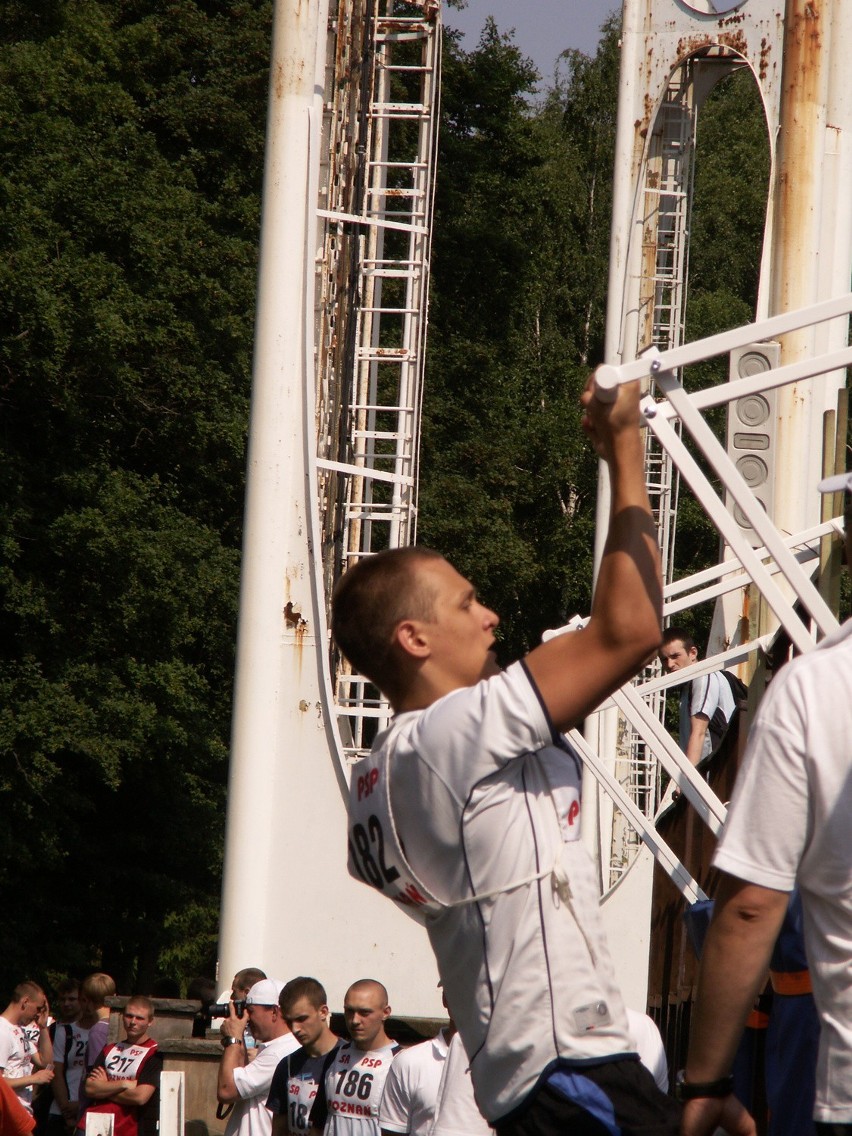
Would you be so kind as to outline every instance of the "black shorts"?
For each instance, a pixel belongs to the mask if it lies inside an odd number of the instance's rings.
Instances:
[[[498,1136],[678,1136],[681,1110],[674,1100],[659,1090],[650,1073],[637,1059],[624,1059],[593,1066],[563,1067],[536,1088],[520,1108],[495,1125]],[[565,1093],[559,1090],[560,1080]]]

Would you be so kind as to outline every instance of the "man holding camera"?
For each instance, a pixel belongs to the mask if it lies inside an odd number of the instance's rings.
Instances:
[[[234,1107],[228,1119],[224,1136],[271,1136],[272,1115],[266,1103],[275,1070],[280,1061],[300,1047],[279,1010],[278,999],[283,984],[275,980],[263,979],[252,986],[246,997],[244,1010],[241,1016],[232,1001],[230,1015],[223,1020],[220,1029],[223,1052],[217,1080],[217,1097],[220,1103],[233,1103]],[[244,1037],[249,1027],[257,1045],[257,1056],[249,1064]]]

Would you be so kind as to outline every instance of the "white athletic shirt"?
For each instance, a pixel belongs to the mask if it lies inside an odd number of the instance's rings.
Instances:
[[[664,1093],[668,1093],[669,1081],[667,1058],[659,1030],[653,1020],[646,1014],[634,1010],[628,1007],[627,1014],[630,1037],[643,1065],[651,1072],[658,1087]]]
[[[490,1136],[494,1132],[477,1107],[470,1075],[469,1060],[460,1034],[456,1033],[450,1042],[447,1058],[443,1067],[434,1116],[427,1136]]]
[[[25,1031],[20,1027],[14,1025],[0,1014],[0,1071],[8,1080],[30,1076],[33,1071],[33,1057],[34,1049]],[[31,1112],[33,1092],[32,1085],[14,1089],[18,1098],[27,1110]]]
[[[380,1136],[379,1107],[388,1071],[400,1047],[395,1044],[364,1052],[358,1049],[350,1042],[344,1042],[338,1049],[334,1061],[326,1073],[323,1100],[328,1112],[324,1127],[324,1136]]]
[[[380,1105],[380,1127],[396,1133],[409,1133],[413,1136],[426,1136],[433,1118],[448,1048],[443,1032],[439,1032],[434,1038],[401,1051],[394,1060],[388,1073]]]
[[[404,859],[423,888],[415,913],[423,913],[447,997],[468,1050],[478,1105],[491,1122],[518,1106],[555,1061],[604,1060],[632,1052],[622,1000],[617,989],[601,925],[596,871],[579,839],[581,762],[554,734],[535,686],[521,662],[497,676],[451,693],[424,710],[398,714],[375,741],[371,755],[353,769],[350,797],[350,864],[352,871],[398,901],[411,903]]]
[[[64,1064],[64,1075],[69,1101],[78,1101],[81,1081],[86,1068],[86,1057],[89,1029],[80,1026],[76,1023],[57,1025],[53,1045],[53,1061],[55,1065]],[[53,1100],[50,1109],[50,1115],[62,1115],[57,1101]],[[71,1042],[66,1056],[66,1035],[70,1032]],[[57,1076],[61,1075],[57,1069]]]
[[[258,1043],[257,1056],[246,1065],[233,1070],[234,1083],[240,1099],[235,1102],[234,1108],[227,1120],[225,1136],[270,1136],[272,1128],[272,1114],[266,1103],[276,1068],[282,1059],[300,1047],[291,1031],[267,1043]]]
[[[711,720],[717,708],[721,709],[726,721],[729,722],[736,708],[734,697],[729,683],[719,671],[696,677],[691,683],[685,684],[681,694],[679,709],[679,745],[686,752],[691,730],[691,717],[701,715]],[[699,761],[708,756],[712,751],[712,740],[709,728],[705,736]]]
[[[780,891],[790,891],[798,883],[803,903],[805,940],[816,1002],[821,1021],[815,1119],[824,1123],[852,1123],[852,623],[851,619],[813,651],[786,664],[770,684],[752,726],[743,765],[736,782],[727,821],[713,860],[714,865],[738,878]]]

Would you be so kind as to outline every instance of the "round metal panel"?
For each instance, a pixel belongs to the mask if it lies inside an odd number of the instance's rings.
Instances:
[[[702,15],[722,15],[743,6],[748,0],[682,0],[684,6]]]

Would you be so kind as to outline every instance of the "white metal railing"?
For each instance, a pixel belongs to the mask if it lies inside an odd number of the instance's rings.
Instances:
[[[688,394],[677,376],[682,368],[755,342],[768,340],[798,329],[849,316],[852,309],[851,294],[664,351],[653,348],[633,362],[598,367],[596,381],[602,398],[614,397],[618,383],[653,378],[662,400],[646,396],[641,404],[647,425],[667,452],[732,551],[732,560],[665,586],[664,611],[667,617],[686,607],[753,584],[759,589],[793,644],[803,653],[815,647],[815,633],[830,634],[838,623],[810,576],[817,566],[821,539],[842,530],[840,519],[830,520],[797,534],[781,534],[756,499],[700,412],[704,409],[790,383],[803,381],[852,365],[852,346],[817,354],[810,359]],[[652,708],[655,698],[668,687],[745,659],[752,652],[767,648],[774,636],[770,636],[732,647],[677,673],[622,687],[601,709],[614,704],[630,725],[640,743],[650,748],[678,787],[713,832],[719,832],[726,809],[663,726]],[[671,850],[660,851],[661,842],[651,820],[634,807],[628,810],[609,773],[583,749],[591,770],[674,881],[689,899],[696,898],[695,883],[679,862],[673,867]],[[689,432],[721,483],[764,544],[755,549],[674,428],[674,418]],[[778,576],[784,579],[798,602],[799,611],[778,584]]]

